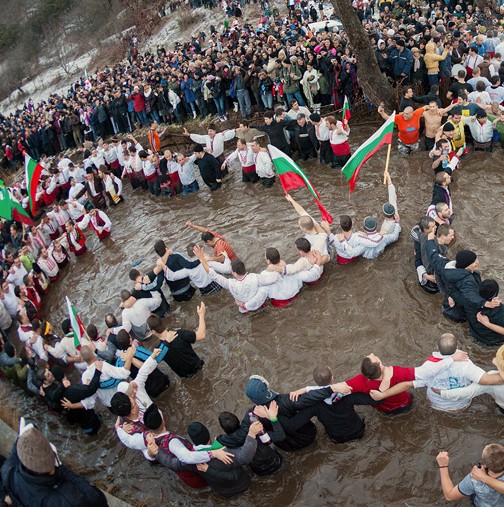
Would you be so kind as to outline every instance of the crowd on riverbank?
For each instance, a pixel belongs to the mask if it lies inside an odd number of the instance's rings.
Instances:
[[[316,439],[316,428],[311,419],[316,416],[334,444],[362,438],[366,425],[353,406],[370,405],[388,416],[409,412],[414,400],[407,389],[425,387],[432,408],[453,412],[467,407],[475,395],[491,394],[500,413],[504,408],[504,346],[499,347],[493,360],[496,371],[488,372],[473,364],[457,346],[456,336],[446,333],[439,338],[438,349],[418,368],[387,366],[373,353],[363,358],[359,375],[335,384],[331,368],[325,364],[315,365],[313,375],[316,386],[278,395],[263,377],[252,374],[244,390],[250,404],[242,420],[228,411],[218,415],[223,432],[214,442],[204,424],[194,421],[187,428],[188,439],[170,432],[157,405],[151,401],[170,386],[169,376],[158,367],[162,360],[180,378],[196,376],[205,364],[191,346],[206,337],[206,304],[198,306],[198,328],[167,330],[162,320],[171,308],[162,288],[167,283],[173,301],[182,305],[199,291],[209,303],[224,289],[229,290],[240,313],[258,311],[270,301],[274,307],[292,305],[303,285],[318,283],[326,263],[350,264],[360,256],[373,260],[398,238],[401,231],[395,185],[388,175],[388,201],[383,206],[383,222],[380,228],[372,215],[363,219],[363,231],[355,231],[349,215],[340,217],[340,231],[332,234],[329,224],[317,221],[290,196],[286,196],[299,216],[300,236],[294,243],[300,259],[292,263],[284,262],[276,248],[267,248],[265,270],[250,274],[236,249],[217,231],[189,222],[185,225],[201,233],[183,254],[171,251],[161,237],[152,242],[157,258],[147,274],[131,268],[129,285],[121,291],[121,317],[108,313],[103,334],[95,323],[87,324],[85,336],[75,315],[61,323],[63,339],[41,318],[42,298],[74,253],[76,260],[87,251],[84,226],[88,225],[105,241],[113,225],[103,210],[108,206],[128,207],[122,196],[122,177],[129,179],[138,199],[142,199],[142,189],[159,196],[163,182],[171,196],[199,191],[194,184],[200,178],[210,191],[225,191],[228,167],[239,164],[244,186],[261,180],[264,193],[277,183],[274,167],[265,145],[264,133],[271,145],[302,160],[318,158],[321,165],[343,166],[350,155],[348,122],[320,116],[310,90],[296,89],[287,107],[264,112],[264,124],[250,125],[245,89],[235,88],[243,119],[237,128],[219,133],[213,124],[206,135],[184,132],[195,143],[191,153],[158,155],[163,134],[153,113],[150,117],[149,146],[141,146],[135,138],[89,141],[73,162],[62,154],[52,168],[48,162],[39,193],[39,203],[47,208],[39,226],[29,229],[5,221],[2,228],[3,252],[3,276],[0,326],[4,332],[0,363],[6,375],[92,437],[103,423],[94,406],[98,401],[117,417],[115,432],[124,445],[173,470],[190,488],[209,487],[227,498],[246,491],[252,479],[243,466],[248,464],[256,475],[270,474],[281,468],[285,453],[307,447]],[[429,294],[443,293],[443,314],[457,322],[468,321],[472,335],[482,344],[497,346],[503,343],[504,314],[497,280],[481,280],[476,252],[461,249],[450,262],[446,249],[454,237],[451,177],[473,150],[492,151],[502,125],[500,83],[492,78],[482,91],[483,68],[495,73],[495,63],[473,65],[469,55],[443,96],[434,82],[443,78],[441,69],[427,74],[432,93],[420,97],[406,84],[399,114],[393,118],[398,130],[398,152],[403,157],[424,148],[435,178],[431,200],[420,213],[419,225],[411,232],[415,245],[415,266],[420,286]],[[448,472],[448,455],[442,451],[438,457],[443,491],[448,501],[470,496],[499,505],[503,497],[504,447],[494,443],[482,450],[483,469],[476,469],[455,487]],[[431,22],[413,12],[406,13],[418,22],[436,25],[431,42],[440,62],[447,60],[462,24],[435,14]],[[384,52],[393,66],[405,63],[407,31],[415,29],[424,41],[427,34],[414,23]],[[47,458],[31,459],[22,445],[17,448],[19,459],[28,472],[46,475],[54,471]],[[21,465],[12,459],[1,471],[8,494],[23,496],[11,474]],[[469,41],[469,54],[479,51],[479,42],[489,50],[492,37],[483,34],[485,18]],[[291,60],[280,62],[281,74],[297,65],[296,46]],[[188,113],[201,114],[197,101],[186,101]],[[19,352],[9,338],[15,327],[22,346]],[[237,137],[236,150],[227,151],[225,143]],[[380,3],[381,16],[387,19],[390,8]],[[455,102],[443,110],[438,106],[452,98]],[[132,118],[143,122],[144,109]],[[420,63],[414,59],[411,69],[418,71]],[[90,80],[91,86],[100,87],[100,80]],[[382,106],[377,112],[389,119]],[[78,382],[73,371],[83,374]],[[198,242],[210,249],[206,254]]]

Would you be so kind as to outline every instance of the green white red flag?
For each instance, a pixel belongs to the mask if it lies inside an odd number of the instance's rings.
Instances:
[[[361,168],[368,159],[370,158],[384,145],[392,143],[392,139],[395,117],[395,110],[385,123],[366,141],[358,148],[345,165],[342,170],[342,174],[346,176],[346,180],[349,184],[349,189],[352,193]]]
[[[291,158],[274,146],[268,145],[267,147],[273,163],[276,173],[279,177],[280,183],[287,194],[290,190],[306,186],[314,199],[320,211],[323,220],[332,223],[333,218],[321,203],[319,194],[313,187],[302,169]]]
[[[25,154],[25,171],[26,187],[29,199],[31,213],[34,217],[35,215],[37,203],[36,200],[36,195],[38,186],[43,169],[42,165],[38,163],[27,154]]]
[[[5,186],[4,182],[0,180],[0,217],[29,225],[34,225],[34,222],[19,202],[16,201],[11,195]]]
[[[71,326],[74,338],[74,347],[78,350],[80,350],[83,338],[85,334],[85,330],[81,320],[71,302],[67,296],[66,299]]]
[[[345,94],[344,101],[342,112],[342,119],[347,121],[351,118],[351,114],[349,102],[347,97]]]

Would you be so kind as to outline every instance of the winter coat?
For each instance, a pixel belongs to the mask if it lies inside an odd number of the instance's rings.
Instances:
[[[473,272],[466,269],[455,268],[455,261],[451,261],[446,264],[443,274],[444,279],[447,283],[447,288],[448,294],[455,300],[456,304],[463,307],[470,323],[477,321],[476,314],[483,309],[486,301],[483,297],[479,295],[479,286],[481,282],[481,276],[479,272]]]
[[[107,121],[108,117],[107,112],[105,107],[102,103],[101,105],[97,106],[95,110],[95,114],[99,123],[103,123]]]
[[[33,475],[23,468],[18,457],[16,448],[17,440],[10,455],[2,467],[1,472],[3,486],[10,496],[15,507],[27,506],[34,507],[42,507],[46,506],[57,507],[86,507],[90,505],[97,507],[104,507],[108,505],[105,494],[85,480],[72,472],[62,465],[57,467],[54,475]]]
[[[392,63],[392,71],[394,77],[399,78],[403,73],[407,76],[410,74],[413,62],[413,57],[411,51],[405,47],[401,52],[396,47],[390,54],[390,59]]]
[[[118,117],[127,113],[127,102],[126,98],[124,94],[121,94],[119,98],[115,98],[112,100],[110,105],[112,114],[114,117]]]
[[[145,110],[145,102],[144,95],[138,92],[133,92],[130,96],[130,100],[133,101],[134,107],[134,111],[136,112],[140,112],[144,110]]]
[[[188,104],[196,101],[196,96],[192,88],[193,86],[193,80],[194,79],[190,78],[186,81],[182,81],[181,84],[181,89],[184,95],[185,100]]]

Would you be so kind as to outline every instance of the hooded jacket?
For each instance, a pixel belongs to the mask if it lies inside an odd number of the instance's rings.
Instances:
[[[436,45],[433,41],[429,41],[425,48],[426,52],[424,58],[425,65],[427,69],[427,73],[434,75],[439,73],[439,62],[445,60],[448,54],[449,50],[448,48],[445,48],[441,56],[436,53]]]

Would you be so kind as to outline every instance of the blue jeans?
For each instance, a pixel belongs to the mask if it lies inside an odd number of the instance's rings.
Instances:
[[[240,109],[240,112],[243,117],[248,117],[251,113],[251,104],[250,97],[249,93],[247,89],[243,89],[241,90],[237,90],[236,94]]]
[[[306,106],[306,104],[304,100],[300,91],[299,90],[294,93],[286,93],[287,102],[288,102],[290,107],[290,102],[292,99],[296,99],[299,105],[302,106]]]
[[[197,192],[199,189],[199,185],[196,179],[193,182],[188,185],[182,185],[182,192],[184,196],[186,196],[193,192]]]
[[[265,108],[268,109],[273,109],[273,96],[270,91],[270,93],[268,93],[261,95],[261,98]]]
[[[159,115],[157,111],[154,110],[149,113],[152,120],[157,122],[158,124],[161,123]]]
[[[144,110],[136,112],[137,117],[140,122],[143,126],[145,126],[149,125],[149,124],[145,110],[144,108]]]
[[[428,77],[428,81],[429,87],[433,85],[438,85],[439,83],[439,75],[437,74],[428,74],[427,77]]]
[[[147,182],[150,193],[155,196],[159,196],[161,192],[159,180],[156,179],[155,181],[149,181]]]
[[[225,114],[225,99],[224,95],[219,95],[221,96],[215,97],[213,99],[217,109],[217,115],[220,116],[224,116]]]

